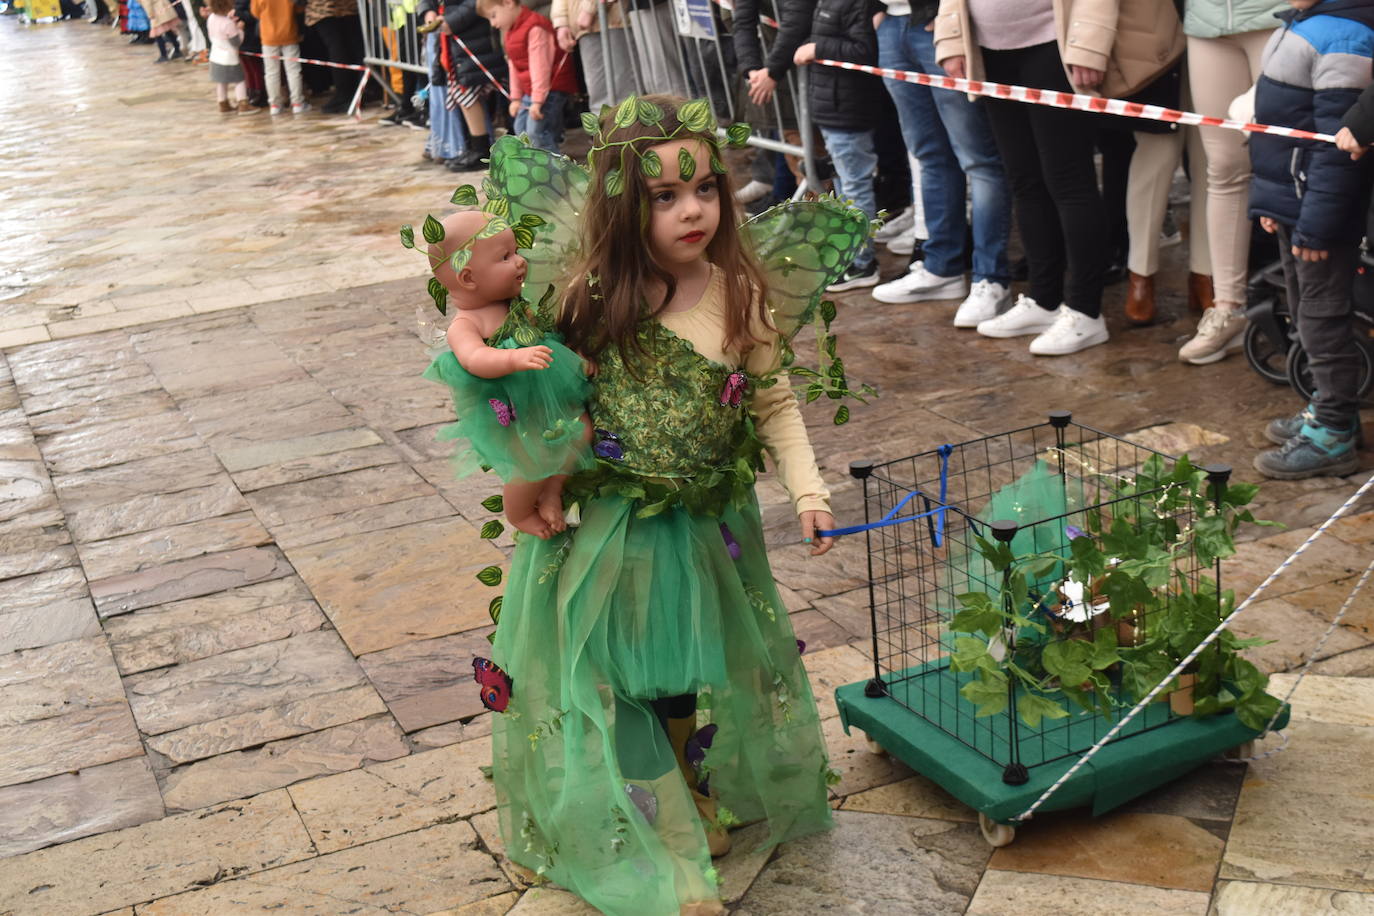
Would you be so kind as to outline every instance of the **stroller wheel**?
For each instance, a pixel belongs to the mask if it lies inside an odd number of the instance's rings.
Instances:
[[[1289,384],[1287,368],[1288,354],[1292,347],[1280,349],[1269,334],[1257,324],[1253,322],[1246,327],[1243,338],[1243,345],[1245,357],[1254,370],[1264,378],[1274,384],[1280,385]]]
[[[1287,362],[1286,375],[1288,383],[1304,400],[1311,401],[1315,387],[1311,373],[1307,353],[1300,347],[1295,345],[1290,351]],[[1358,397],[1363,398],[1374,390],[1374,353],[1365,345],[1357,347],[1362,362],[1358,392]]]

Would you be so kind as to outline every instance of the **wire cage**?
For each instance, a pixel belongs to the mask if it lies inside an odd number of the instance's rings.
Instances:
[[[960,692],[974,676],[950,665],[956,638],[970,635],[950,629],[963,593],[997,594],[1005,572],[997,572],[979,550],[978,539],[1009,544],[1014,555],[1069,553],[1075,531],[1117,516],[1139,518],[1142,511],[1158,512],[1160,489],[1120,495],[1119,481],[1133,477],[1152,455],[1172,464],[1176,459],[1147,447],[1074,422],[1067,412],[1055,411],[1047,422],[883,463],[855,462],[850,472],[863,482],[865,522],[888,521],[867,531],[874,674],[863,693],[870,698],[885,696],[1003,768],[1003,781],[1013,786],[1025,783],[1032,768],[1083,752],[1105,736],[1115,719],[1064,701],[1064,718],[1043,717],[1034,728],[1017,716],[1019,684],[1009,678],[1006,711],[979,717],[978,707]],[[1075,637],[1091,640],[1095,629],[1114,626],[1120,645],[1130,645],[1151,623],[1135,615],[1114,618],[1088,594],[1073,595],[1062,569],[1032,582],[1030,595],[1044,632],[1006,630],[989,641],[994,656],[1042,651],[1045,641]],[[1179,719],[1168,701],[1151,704],[1113,740],[1119,742]],[[1172,571],[1196,591],[1204,574],[1214,577],[1220,594],[1220,565],[1204,565],[1190,549],[1175,560]],[[1128,708],[1136,700],[1123,687],[1119,670],[1109,674],[1113,705]],[[1191,504],[1167,517],[1181,531],[1193,522]],[[1224,489],[1229,468],[1207,467],[1209,484]]]

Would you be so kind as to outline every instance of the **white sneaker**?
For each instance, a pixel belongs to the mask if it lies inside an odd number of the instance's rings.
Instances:
[[[306,112],[312,109],[313,106],[308,102],[303,101],[303,102],[292,104],[292,111],[293,115],[298,115]]]
[[[1181,347],[1178,356],[1181,361],[1195,365],[1206,365],[1220,360],[1230,353],[1243,347],[1243,335],[1248,322],[1241,309],[1217,306],[1205,311],[1199,323],[1196,335]]]
[[[914,226],[914,204],[887,221],[873,236],[873,241],[885,244],[892,240],[910,233]]]
[[[975,328],[982,322],[996,317],[998,313],[1010,300],[1010,288],[991,280],[981,280],[974,283],[969,294],[956,312],[953,322],[955,328]]]
[[[734,197],[738,203],[753,203],[772,191],[772,187],[764,182],[754,179],[735,191]]]
[[[926,269],[922,260],[912,264],[904,276],[876,287],[872,294],[877,301],[887,303],[910,303],[922,301],[952,299],[967,295],[968,287],[966,278],[961,274],[951,277],[944,277],[936,275]]]
[[[1058,356],[1071,354],[1108,341],[1108,334],[1104,319],[1100,316],[1093,318],[1062,305],[1051,327],[1031,342],[1029,352],[1035,355]]]
[[[281,115],[283,110],[281,105],[277,104],[271,104],[269,110],[271,116],[277,116]]]
[[[907,256],[911,255],[915,249],[917,240],[914,227],[909,227],[906,232],[887,241],[886,246],[891,253]]]
[[[1057,313],[1040,307],[1035,300],[1023,294],[1017,297],[1016,303],[1005,313],[981,322],[975,327],[980,335],[996,338],[1009,338],[1041,333],[1047,330],[1054,324]]]

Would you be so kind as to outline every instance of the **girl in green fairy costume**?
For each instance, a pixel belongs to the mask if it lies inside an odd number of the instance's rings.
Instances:
[[[555,322],[567,345],[593,365],[588,403],[597,467],[571,476],[565,497],[580,506],[580,524],[550,539],[518,539],[493,641],[494,661],[478,660],[478,675],[495,704],[493,773],[507,855],[614,916],[669,916],[724,913],[712,858],[727,852],[733,824],[767,821],[764,847],[830,827],[828,766],[818,714],[785,607],[773,583],[753,482],[766,451],[791,497],[804,547],[817,556],[831,549],[829,501],[788,379],[791,333],[818,314],[825,314],[824,347],[834,359],[833,307],[819,296],[869,234],[866,218],[833,199],[798,205],[741,227],[707,103],[650,95],[583,122],[595,139],[587,170],[507,137],[494,146],[487,193],[511,222],[537,215],[541,227],[526,288],[560,274],[566,291]],[[810,372],[819,393],[848,393],[837,358],[826,373]],[[537,270],[541,250],[558,269]]]

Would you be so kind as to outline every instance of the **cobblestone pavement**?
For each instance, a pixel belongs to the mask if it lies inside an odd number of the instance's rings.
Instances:
[[[421,134],[338,118],[218,115],[202,68],[152,64],[153,51],[78,22],[27,29],[0,19],[0,200],[0,914],[439,913],[584,913],[587,908],[556,888],[526,889],[503,858],[488,781],[489,729],[466,663],[488,634],[487,593],[470,573],[505,558],[512,543],[478,538],[488,487],[453,482],[435,433],[451,409],[442,390],[417,378],[425,357],[413,329],[423,266],[395,243],[395,227],[443,204],[456,181],[419,159]],[[778,486],[761,485],[776,570],[822,707],[838,783],[834,832],[755,855],[745,827],[721,870],[736,914],[1374,913],[1374,804],[1367,770],[1374,751],[1374,596],[1356,606],[1297,695],[1288,751],[1248,766],[1218,761],[1101,819],[1077,813],[1039,816],[995,854],[980,838],[974,814],[926,779],[841,731],[831,691],[869,673],[863,541],[851,538],[821,561],[804,557]],[[949,328],[951,303],[884,307],[851,294],[839,322],[850,371],[884,389],[842,429],[814,415],[816,448],[846,520],[863,509],[842,471],[853,457],[895,457],[1036,421],[1052,408],[1167,450],[1233,464],[1244,480],[1265,419],[1295,409],[1292,394],[1262,382],[1237,359],[1198,369],[1177,364],[1172,352],[1191,325],[1171,291],[1158,326],[1126,331],[1108,302],[1114,341],[1072,359],[1033,360],[1018,343],[981,339]],[[1374,516],[1369,505],[1326,537],[1237,628],[1278,640],[1256,654],[1274,672],[1301,664],[1374,548]],[[1225,573],[1243,595],[1355,488],[1361,478],[1264,485],[1259,512],[1290,528],[1244,545]],[[1178,249],[1171,249],[1163,289],[1182,287]]]

